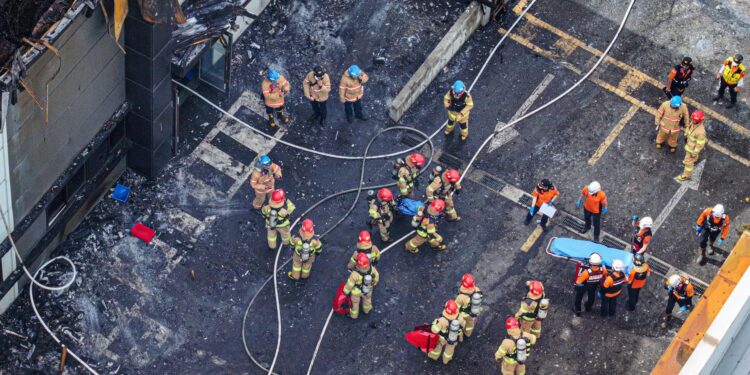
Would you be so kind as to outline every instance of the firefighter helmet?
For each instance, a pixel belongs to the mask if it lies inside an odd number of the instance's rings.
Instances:
[[[425,159],[423,155],[419,153],[414,153],[408,156],[408,160],[413,164],[419,167],[421,167],[425,164]]]
[[[686,57],[683,57],[682,62],[683,65],[687,65],[691,64],[692,60],[692,58],[688,56],[684,56]]]
[[[444,310],[446,314],[451,315],[455,315],[458,311],[458,307],[455,301],[451,299],[452,300],[448,300],[445,304]]]
[[[453,169],[448,169],[444,174],[444,179],[451,183],[455,183],[459,181],[460,177],[460,173],[457,170]]]
[[[739,64],[742,63],[743,59],[743,55],[742,55],[738,53],[738,54],[735,55],[733,59],[735,63]]]
[[[543,285],[540,281],[531,281],[529,284],[529,293],[537,297],[542,295],[544,290]]]
[[[283,202],[286,198],[285,193],[283,189],[277,189],[272,192],[271,198],[271,202],[274,203],[279,203]]]
[[[461,283],[464,288],[474,288],[475,284],[475,280],[473,276],[468,273],[463,275]]]
[[[441,199],[436,199],[430,204],[430,208],[435,211],[435,212],[440,213],[445,209],[445,201]]]
[[[674,95],[670,100],[670,106],[674,108],[679,108],[682,104],[683,101],[681,96],[677,95]]]
[[[271,167],[272,163],[271,158],[267,155],[261,155],[258,159],[258,166],[263,169],[268,169]]]
[[[465,89],[465,85],[463,81],[458,80],[456,81],[455,81],[452,87],[452,90],[457,94],[461,94]]]
[[[361,71],[360,67],[356,65],[353,65],[348,68],[348,75],[353,78],[357,78],[360,77],[361,73]]]
[[[384,201],[389,202],[393,200],[393,195],[392,191],[388,188],[382,188],[378,191],[377,196],[380,201]]]
[[[714,206],[712,210],[712,214],[715,218],[719,218],[724,215],[725,211],[724,207],[722,204],[718,204]]]
[[[277,71],[273,69],[269,69],[267,73],[267,79],[272,82],[274,82],[274,83],[278,81],[280,77],[280,75]]]
[[[314,233],[314,222],[310,219],[304,219],[301,225],[301,232],[308,234],[310,234]]]
[[[588,190],[590,194],[594,194],[600,191],[601,190],[601,186],[599,182],[597,181],[592,181],[588,186]]]
[[[505,326],[506,330],[514,329],[518,329],[519,328],[519,324],[518,320],[514,317],[508,317],[505,322]]]
[[[358,253],[357,258],[357,267],[360,268],[365,268],[370,266],[370,260],[367,254],[363,253]]]
[[[645,259],[644,255],[640,253],[636,253],[633,257],[633,262],[636,266],[640,266],[644,264],[646,262]]]
[[[314,76],[317,77],[323,77],[323,76],[325,73],[325,69],[321,66],[315,66],[313,69]]]
[[[602,262],[602,260],[601,255],[600,255],[597,253],[592,253],[589,258],[589,263],[592,265],[596,266],[600,266]]]
[[[691,115],[691,119],[692,119],[694,123],[701,123],[703,120],[705,116],[703,112],[699,110],[697,110]]]
[[[369,232],[364,230],[359,233],[358,240],[358,245],[370,245],[371,243],[371,236]]]

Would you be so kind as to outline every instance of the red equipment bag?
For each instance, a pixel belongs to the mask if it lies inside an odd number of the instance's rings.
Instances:
[[[432,351],[437,344],[439,340],[438,334],[432,333],[430,324],[425,323],[419,326],[418,326],[412,331],[405,334],[405,339],[412,345],[424,352]]]
[[[131,234],[149,244],[155,235],[155,230],[146,226],[139,222],[131,228]]]
[[[336,292],[332,303],[332,307],[335,313],[342,315],[348,315],[350,307],[352,303],[350,296],[346,295],[343,291],[346,281],[342,281]]]

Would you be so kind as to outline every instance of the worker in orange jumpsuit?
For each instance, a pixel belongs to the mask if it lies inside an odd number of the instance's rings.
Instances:
[[[612,263],[612,271],[605,276],[601,283],[601,317],[614,316],[616,313],[617,299],[620,295],[622,291],[622,287],[627,281],[627,277],[624,272],[625,270],[625,266],[621,259],[614,259]]]
[[[469,338],[472,334],[475,326],[476,319],[481,310],[481,303],[483,296],[482,292],[475,284],[475,278],[469,273],[463,275],[458,295],[455,300],[456,303],[460,309],[460,314],[466,323],[465,323],[464,335]]]
[[[743,85],[746,72],[745,66],[742,64],[743,58],[742,54],[737,54],[733,57],[730,57],[725,60],[717,73],[717,78],[720,82],[720,86],[717,95],[714,99],[714,101],[722,100],[725,90],[729,88],[730,99],[730,103],[725,107],[730,108],[736,106],[737,96]]]
[[[718,237],[718,245],[721,246],[728,235],[730,224],[730,217],[725,212],[723,205],[717,203],[713,208],[709,207],[704,210],[699,217],[694,228],[700,239],[698,263],[702,265],[707,262],[706,253],[706,249],[709,242],[711,247],[708,251],[708,255],[714,255],[713,246]],[[720,233],[721,237],[719,238]]]
[[[454,300],[448,300],[440,317],[434,320],[431,326],[431,332],[438,335],[438,343],[431,351],[427,353],[428,357],[433,360],[438,360],[442,356],[442,360],[444,364],[448,364],[452,360],[455,348],[460,340],[461,342],[463,335],[463,329],[465,322],[459,313],[458,306]]]
[[[313,264],[316,258],[322,251],[322,244],[319,238],[315,235],[314,228],[314,222],[310,219],[304,219],[299,230],[299,236],[294,236],[289,243],[293,251],[292,264],[292,271],[288,272],[286,276],[295,281],[308,279]]]
[[[406,243],[405,248],[412,253],[418,253],[420,246],[426,242],[434,249],[439,250],[443,250],[447,247],[443,242],[443,237],[437,231],[437,226],[445,207],[445,202],[441,199],[436,199],[428,206],[421,206],[418,210],[417,214],[412,218],[412,226],[416,228],[416,235]]]
[[[270,127],[276,127],[275,115],[285,124],[289,123],[289,118],[284,115],[285,96],[290,93],[290,85],[286,78],[273,69],[268,69],[265,77],[262,83],[262,93],[266,110],[268,117],[268,122]]]
[[[584,234],[590,229],[593,221],[594,232],[593,235],[594,242],[599,242],[600,230],[601,214],[608,214],[608,204],[605,192],[601,190],[600,182],[594,181],[582,189],[581,195],[576,203],[576,207],[580,208],[582,204],[584,208],[584,218],[585,226],[579,233]]]
[[[692,299],[695,294],[695,290],[692,284],[684,275],[672,274],[665,282],[664,288],[668,290],[668,296],[666,309],[664,319],[661,325],[663,328],[667,328],[668,323],[674,318],[672,314],[675,304],[680,305],[680,312],[685,312],[693,307]]]
[[[383,187],[377,193],[376,198],[370,199],[368,212],[370,219],[370,227],[377,225],[382,242],[390,242],[390,234],[389,229],[392,223],[394,216],[393,212],[396,210],[393,193],[389,188]]]
[[[628,277],[628,299],[626,307],[628,311],[635,311],[636,305],[639,299],[639,294],[641,290],[645,285],[647,279],[651,272],[650,267],[646,261],[644,255],[637,252],[633,257],[634,266],[631,270]]]
[[[688,86],[695,68],[692,64],[692,58],[685,56],[682,60],[680,65],[675,65],[669,74],[667,83],[663,90],[669,99],[673,96],[683,96],[685,90]]]
[[[631,250],[633,254],[645,254],[650,244],[653,234],[652,230],[653,224],[652,218],[648,216],[639,219],[638,216],[633,216],[632,224],[635,230],[634,237],[633,235]]]
[[[344,72],[340,80],[339,93],[340,102],[344,103],[347,121],[352,124],[354,117],[362,121],[366,121],[368,117],[364,116],[361,102],[364,94],[364,84],[368,82],[369,76],[356,65],[352,65]]]
[[[446,205],[445,213],[448,221],[457,221],[461,219],[458,215],[455,208],[453,194],[459,194],[461,189],[460,174],[456,169],[449,169],[442,174],[443,175],[436,175],[426,189],[426,193],[427,201],[430,202],[438,198],[444,200]]]
[[[283,189],[277,189],[272,192],[270,202],[261,209],[261,213],[265,220],[265,224],[267,231],[267,235],[268,247],[273,250],[276,249],[277,241],[277,235],[280,235],[284,245],[289,245],[291,237],[291,231],[290,229],[291,223],[289,218],[296,208],[296,207],[287,197]]]
[[[253,209],[261,209],[266,200],[266,196],[275,189],[275,181],[282,178],[282,172],[281,167],[277,164],[272,162],[269,156],[265,155],[260,155],[250,176],[250,184],[255,193],[255,196],[252,203]]]
[[[502,341],[500,346],[495,354],[495,361],[498,362],[502,361],[501,368],[502,375],[523,375],[527,372],[525,364],[530,353],[531,346],[536,345],[536,338],[534,335],[521,331],[518,320],[514,317],[508,317],[505,322],[505,326],[507,333],[506,337]],[[521,345],[525,346],[525,349],[521,350]]]
[[[368,231],[361,231],[358,236],[357,248],[352,255],[347,265],[347,269],[352,270],[356,267],[357,261],[359,254],[365,254],[373,265],[376,265],[380,258],[380,251],[378,247],[372,244],[371,236]]]
[[[423,155],[419,153],[413,153],[405,159],[398,159],[394,165],[396,183],[399,190],[400,197],[401,196],[411,197],[415,187],[418,182],[419,173],[425,163],[425,159]]]
[[[585,312],[591,312],[595,299],[597,289],[600,283],[607,274],[606,268],[602,266],[602,257],[597,253],[592,253],[588,260],[588,264],[578,263],[578,274],[575,283],[576,291],[574,303],[574,311],[576,316],[580,316],[581,312],[581,305],[584,294],[588,295],[585,305]]]
[[[351,297],[351,305],[349,313],[349,317],[353,319],[357,319],[359,314],[360,302],[362,302],[362,313],[369,314],[373,307],[372,302],[372,294],[379,281],[379,274],[375,267],[371,264],[370,260],[366,254],[362,253],[357,255],[356,266],[351,272],[343,289],[343,293]]]
[[[532,201],[531,206],[525,220],[525,225],[530,224],[532,218],[539,210],[543,204],[553,206],[556,198],[560,193],[548,179],[542,179],[532,192]],[[542,229],[546,229],[546,225],[549,219],[549,217],[541,213],[542,218],[539,222]]]
[[[661,149],[665,141],[669,144],[669,153],[675,153],[679,134],[681,130],[689,120],[689,112],[687,106],[684,104],[681,96],[673,96],[670,100],[663,102],[659,108],[655,117],[655,124],[658,130],[656,138],[656,148]]]
[[[474,106],[473,100],[469,92],[467,91],[463,82],[459,80],[454,83],[451,90],[446,93],[443,100],[448,116],[448,121],[444,133],[447,136],[451,135],[455,128],[457,122],[460,127],[460,138],[463,142],[468,138],[469,132],[469,115]]]
[[[312,71],[308,72],[303,83],[303,91],[305,96],[311,104],[313,110],[313,114],[308,121],[312,122],[317,121],[320,126],[326,125],[327,111],[327,103],[331,89],[330,77],[321,66],[315,66]]]
[[[526,284],[529,289],[526,297],[521,300],[519,309],[514,316],[520,320],[522,331],[533,335],[538,339],[541,335],[541,322],[546,316],[546,311],[548,308],[548,302],[545,298],[543,284],[539,281],[527,281]],[[540,317],[540,310],[545,310],[544,315]]]

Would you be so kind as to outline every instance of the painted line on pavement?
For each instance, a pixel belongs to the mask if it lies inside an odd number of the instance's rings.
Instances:
[[[636,105],[632,105],[628,110],[625,115],[621,118],[604,141],[595,152],[588,161],[589,166],[594,166],[601,157],[602,157],[609,147],[621,132],[625,126],[632,118],[638,110],[640,108]]]
[[[665,221],[670,214],[680,201],[688,189],[697,190],[699,189],[701,177],[705,166],[706,160],[704,159],[694,167],[692,178],[691,179],[680,183],[680,186],[676,192],[654,221],[653,224],[652,233],[655,234]]]
[[[521,247],[520,250],[527,253],[536,242],[539,238],[543,232],[543,229],[538,224],[534,230]]]

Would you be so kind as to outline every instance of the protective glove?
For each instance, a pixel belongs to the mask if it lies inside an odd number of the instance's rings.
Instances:
[[[529,214],[532,216],[534,215],[536,211],[536,207],[532,206],[529,210]]]
[[[681,306],[680,308],[680,312],[684,312],[687,311],[687,306]]]
[[[631,218],[632,222],[634,222],[634,223],[638,221],[639,220],[639,216],[635,215],[634,214]]]
[[[597,296],[600,297],[602,296],[601,291],[597,291]]]
[[[583,202],[580,198],[576,203],[576,207],[579,208],[580,208],[583,203]]]
[[[694,225],[694,227],[696,235],[700,235],[702,231],[703,228],[697,225]]]
[[[607,214],[608,212],[608,207],[604,207],[602,210],[602,214]]]
[[[580,284],[575,284],[576,287],[582,287],[585,285],[582,283],[578,283]]]
[[[546,204],[550,205],[548,206],[554,206],[554,200],[552,200]]]
[[[720,246],[723,244],[724,240],[722,239],[718,239],[717,244],[718,242],[719,247]]]

